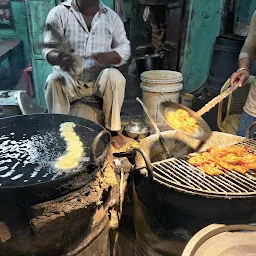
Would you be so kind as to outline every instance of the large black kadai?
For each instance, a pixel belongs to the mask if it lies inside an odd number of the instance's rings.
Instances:
[[[48,114],[37,114],[33,115],[17,116],[0,119],[0,200],[10,200],[10,198],[22,198],[28,203],[38,203],[54,199],[60,197],[78,189],[88,184],[95,176],[102,166],[109,152],[110,146],[110,136],[109,132],[99,125],[88,120],[76,117],[62,115]],[[76,124],[74,129],[83,144],[84,154],[82,159],[78,167],[68,171],[58,170],[54,167],[57,159],[66,152],[66,143],[59,133],[60,125],[66,122],[72,122]]]

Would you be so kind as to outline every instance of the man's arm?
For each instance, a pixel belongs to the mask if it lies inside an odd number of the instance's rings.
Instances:
[[[62,44],[64,40],[64,31],[62,19],[60,13],[59,7],[54,7],[49,13],[47,17],[45,26],[44,35],[44,43],[49,44],[53,43],[54,44]],[[55,66],[59,66],[64,70],[69,70],[72,66],[74,59],[73,61],[73,56],[71,52],[70,53],[64,52],[57,48],[45,48],[43,51],[43,55],[50,65]]]
[[[118,65],[121,61],[122,60],[120,56],[117,52],[113,51],[109,52],[94,54],[93,57],[99,64],[105,67],[107,67],[113,64],[114,65]]]
[[[131,55],[131,51],[130,42],[127,38],[126,32],[125,29],[124,24],[120,17],[117,14],[114,26],[113,42],[112,43],[113,51],[117,53],[120,57],[121,59],[119,63],[112,63],[115,64],[116,66],[120,66],[126,63],[129,59]]]
[[[244,45],[239,56],[239,67],[238,71],[232,74],[231,79],[231,85],[233,85],[237,82],[240,87],[246,84],[246,82],[250,75],[249,69],[251,64],[256,58],[256,11],[255,11],[252,17],[250,27],[249,33],[247,37]]]
[[[44,43],[48,44],[55,43],[57,44],[62,42],[64,33],[64,30],[61,24],[61,18],[58,12],[58,10],[55,6],[55,8],[51,9],[47,17],[45,25],[44,34]],[[59,51],[57,48],[47,48],[43,49],[43,54],[46,60],[52,65],[57,65],[59,64],[57,58]]]
[[[112,64],[118,67],[126,63],[130,57],[131,53],[130,44],[129,40],[127,38],[126,33],[123,22],[122,21],[118,15],[116,15],[113,26],[114,27],[113,36],[113,41],[112,43],[113,51],[109,52],[96,54],[93,56],[96,61],[101,65],[106,67],[111,65]]]

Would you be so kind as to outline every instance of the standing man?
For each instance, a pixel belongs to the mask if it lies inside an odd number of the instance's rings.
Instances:
[[[77,100],[82,97],[95,95],[103,98],[103,111],[105,118],[105,127],[111,131],[112,137],[112,143],[116,148],[120,148],[126,143],[121,134],[121,121],[120,114],[124,99],[126,81],[122,74],[115,68],[108,68],[112,65],[118,67],[125,63],[130,57],[130,43],[127,38],[123,23],[117,14],[98,0],[69,0],[53,8],[49,13],[46,21],[44,39],[44,43],[50,45],[62,45],[63,43],[69,45],[72,50],[68,51],[56,46],[44,49],[43,53],[46,59],[53,67],[53,73],[48,76],[45,87],[45,97],[49,113],[62,114],[69,114],[70,110],[70,103]]]
[[[252,63],[256,58],[256,10],[252,17],[249,34],[241,51],[239,58],[239,68],[236,72],[232,74],[231,79],[231,85],[238,83],[239,87],[245,86],[250,74],[250,67]],[[237,135],[241,136],[245,136],[246,131],[251,124],[256,121],[256,84],[254,83],[251,87],[246,103],[244,107],[244,111],[241,118]],[[256,130],[252,130],[254,133]]]

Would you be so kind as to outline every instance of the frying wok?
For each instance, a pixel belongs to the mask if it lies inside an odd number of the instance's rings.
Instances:
[[[209,126],[205,120],[200,116],[197,115],[197,113],[190,109],[180,104],[175,103],[170,101],[168,101],[160,104],[160,112],[165,121],[169,124],[165,117],[166,117],[167,113],[171,111],[171,112],[175,111],[174,112],[179,109],[182,109],[188,112],[190,116],[196,119],[199,125],[199,129],[195,132],[192,134],[190,134],[182,130],[178,130],[178,131],[183,133],[190,137],[197,139],[201,141],[205,141],[209,138],[211,134],[211,130]]]
[[[185,110],[197,121],[199,125],[199,129],[197,129],[197,131],[192,134],[190,134],[181,129],[177,130],[180,132],[186,134],[186,135],[199,140],[201,141],[205,141],[210,137],[211,133],[211,131],[207,123],[200,117],[204,115],[204,114],[208,112],[215,106],[232,93],[238,88],[238,84],[233,85],[235,86],[230,87],[207,103],[204,107],[202,107],[199,111],[195,112],[188,108],[184,107],[183,106],[169,101],[160,104],[160,111],[162,116],[169,126],[171,126],[171,125],[166,119],[166,114],[170,111],[175,111],[179,109],[181,109]]]
[[[34,203],[53,199],[59,197],[84,186],[93,179],[108,155],[110,147],[110,136],[109,132],[99,125],[86,119],[64,115],[48,114],[37,114],[33,115],[17,116],[0,119],[0,192],[9,195],[12,193],[17,193],[24,196],[26,201],[30,201]],[[74,122],[76,125],[74,129],[83,144],[84,151],[84,155],[77,168],[70,170],[57,170],[54,166],[57,159],[66,152],[66,143],[60,135],[59,126],[65,122]]]

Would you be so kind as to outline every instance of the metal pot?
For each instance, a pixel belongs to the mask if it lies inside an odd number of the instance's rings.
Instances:
[[[139,75],[146,71],[153,70],[157,70],[161,69],[161,58],[160,54],[152,54],[150,55],[144,55],[146,56],[136,58],[136,60],[137,74]]]
[[[135,139],[143,139],[147,137],[150,133],[150,127],[147,125],[143,123],[139,122],[140,123],[131,123],[125,126],[124,129],[124,130],[129,137]]]
[[[136,57],[143,57],[145,55],[149,55],[154,54],[154,47],[151,45],[144,45],[142,46],[138,46],[136,49]]]
[[[18,196],[22,196],[26,201],[36,203],[54,199],[63,196],[86,185],[93,179],[105,160],[109,152],[110,146],[110,136],[109,132],[99,125],[88,120],[76,117],[62,115],[44,114],[18,116],[1,119],[0,126],[0,150],[0,160],[4,157],[2,153],[7,143],[23,142],[30,144],[37,150],[34,157],[34,161],[26,164],[20,153],[16,153],[16,159],[10,157],[11,163],[7,165],[1,161],[0,164],[8,167],[8,169],[2,168],[0,178],[0,195],[5,194],[1,199],[5,199],[14,194]],[[76,124],[75,131],[79,137],[84,146],[84,157],[77,168],[67,171],[56,170],[52,164],[61,155],[66,151],[66,144],[60,135],[59,126],[65,122],[73,122]],[[3,175],[11,170],[11,175]]]
[[[180,219],[181,222],[185,222],[188,220],[183,216],[193,216],[193,218],[198,218],[207,225],[213,221],[240,220],[248,219],[256,209],[256,191],[251,193],[242,191],[236,194],[226,192],[222,194],[213,192],[209,188],[205,194],[202,190],[198,191],[181,188],[182,180],[179,187],[170,185],[175,174],[182,178],[182,173],[186,176],[185,181],[191,177],[191,181],[195,177],[193,171],[190,172],[189,166],[185,165],[185,160],[183,160],[182,165],[178,164],[170,164],[175,163],[174,159],[162,160],[155,157],[159,154],[159,142],[154,140],[154,138],[149,138],[144,140],[142,149],[136,149],[139,153],[136,157],[136,165],[137,169],[141,169],[141,173],[148,173],[147,177],[137,173],[134,179],[135,183],[135,189],[141,201],[159,215],[158,217],[164,219],[167,217],[162,213],[168,209],[172,212],[176,211],[183,215]],[[170,140],[166,142],[174,151],[174,153],[179,154],[179,152],[191,150],[189,147],[196,148],[193,141],[188,139],[186,143],[182,146],[183,140],[186,141],[183,135],[181,139],[177,137],[169,132],[165,135]],[[217,141],[219,146],[231,145],[241,141],[239,137],[221,133],[215,133],[216,139],[212,136],[211,143],[206,142],[208,147],[214,146]],[[166,178],[161,178],[156,170],[161,164],[166,169],[163,172]],[[219,178],[206,177],[205,184],[210,184],[211,179],[216,185]],[[229,175],[224,178],[226,186],[228,183]],[[145,162],[144,167],[140,161],[142,155]],[[145,154],[144,149],[150,154]],[[148,140],[148,145],[144,143]],[[200,180],[201,184],[203,184],[203,180]],[[145,171],[145,163],[147,167]],[[168,180],[167,175],[171,181]],[[173,137],[171,140],[171,134]],[[152,159],[154,163],[151,163]]]

